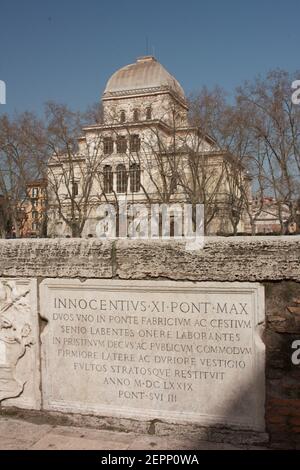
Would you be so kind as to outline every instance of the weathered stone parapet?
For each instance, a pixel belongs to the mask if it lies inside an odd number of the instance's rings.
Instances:
[[[176,280],[215,281],[247,281],[260,282],[270,280],[274,281],[283,280],[300,280],[300,237],[290,237],[210,237],[206,238],[204,249],[196,251],[186,251],[184,243],[169,242],[158,242],[118,241],[116,247],[116,273],[119,278],[141,279],[146,278],[166,278]]]
[[[289,280],[300,281],[300,236],[292,237],[207,237],[204,249],[196,251],[186,251],[184,242],[168,241],[132,241],[128,240],[108,241],[93,239],[60,239],[0,240],[0,276],[38,277],[97,278],[143,279],[165,278],[175,280],[214,281],[251,281],[255,282]]]
[[[112,252],[112,243],[97,240],[83,239],[23,239],[19,240],[0,240],[0,276],[37,277],[60,277],[107,278],[112,277],[112,264],[111,260]]]
[[[55,283],[60,290],[68,287],[68,283],[74,287],[73,292],[77,292],[80,286],[84,299],[88,298],[82,289],[91,285],[95,294],[96,283],[105,285],[104,293],[121,284],[136,290],[140,283],[156,285],[164,283],[176,285],[174,296],[188,287],[187,281],[198,281],[200,285],[218,280],[218,302],[222,289],[228,289],[228,283],[239,281],[241,293],[259,283],[258,288],[265,290],[265,298],[254,303],[265,311],[263,322],[260,316],[259,329],[255,330],[256,348],[261,344],[265,349],[265,390],[264,423],[271,447],[300,449],[300,364],[292,361],[293,343],[300,340],[300,236],[285,237],[249,237],[207,238],[204,248],[198,251],[187,251],[184,242],[170,241],[133,241],[127,240],[103,241],[96,239],[50,239],[0,240],[0,307],[2,311],[3,342],[0,351],[0,369],[2,363],[2,401],[0,410],[12,405],[21,408],[48,410],[39,394],[43,391],[43,385],[40,381],[40,363],[39,342],[56,320],[51,317],[51,304],[43,292],[43,285]],[[220,432],[211,427],[200,430],[199,423],[186,425],[164,421],[160,415],[156,420],[145,421],[150,430],[158,434],[171,433],[206,433],[204,438],[228,439],[227,432],[231,433],[231,428],[222,427]],[[120,417],[108,415],[97,415],[97,419],[112,420],[115,424]],[[258,388],[254,378],[248,385],[245,396]],[[17,350],[14,360],[7,365],[12,347]],[[257,442],[261,443],[267,434],[259,433]],[[25,318],[19,308],[24,300],[25,304]],[[254,441],[247,431],[242,439]],[[232,292],[228,291],[229,299],[223,301],[233,302]],[[7,374],[10,378],[9,396],[7,390]],[[20,290],[23,285],[29,286],[23,294]],[[17,347],[23,344],[26,354]],[[170,283],[169,280],[182,282]]]

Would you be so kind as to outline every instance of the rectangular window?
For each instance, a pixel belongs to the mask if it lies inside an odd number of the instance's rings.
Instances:
[[[129,170],[130,176],[130,190],[132,193],[141,191],[140,190],[140,169],[139,165],[135,164],[132,164],[130,167],[130,172]]]
[[[77,196],[78,194],[78,184],[79,183],[75,182],[74,181],[72,191],[73,197]]]
[[[108,137],[105,137],[103,143],[104,141],[104,154],[109,154],[113,153],[113,142],[112,138]]]
[[[106,164],[103,171],[104,193],[112,193],[113,191],[113,174],[111,166],[107,165]]]
[[[117,140],[117,152],[120,153],[126,153],[127,149],[127,142],[126,137],[122,136],[119,136]]]
[[[126,193],[127,191],[127,173],[125,165],[121,164],[120,163],[117,167],[117,192],[120,193]]]
[[[130,151],[133,152],[138,152],[140,149],[140,139],[139,135],[135,134],[134,134],[130,136]]]
[[[36,198],[38,197],[39,189],[35,187],[36,188],[32,188],[32,198]]]
[[[152,118],[152,112],[151,107],[147,107],[146,112],[146,118],[147,120],[151,120]]]
[[[173,194],[177,191],[178,183],[177,175],[173,174],[175,175],[172,175],[170,183],[170,193]]]

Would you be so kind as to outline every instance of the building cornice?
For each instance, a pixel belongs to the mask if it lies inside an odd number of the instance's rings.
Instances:
[[[165,128],[166,130],[171,128],[170,127],[166,122],[159,120],[146,120],[144,121],[127,122],[123,123],[114,122],[106,124],[97,124],[83,127],[83,131],[97,130],[106,131],[104,130],[124,129],[142,127],[146,127],[150,128],[152,126],[160,126]]]
[[[165,86],[142,88],[127,90],[121,90],[110,92],[105,92],[102,97],[102,101],[122,99],[130,97],[130,98],[155,95],[166,94],[171,95],[177,102],[187,110],[188,110],[187,102],[178,95],[178,94],[173,91],[171,87],[165,85]]]
[[[163,128],[165,132],[170,134],[174,131],[174,127],[170,126],[169,124],[162,120],[147,120],[143,121],[131,122],[120,123],[98,124],[83,127],[82,129],[84,132],[93,131],[97,131],[122,130],[122,129],[126,130],[134,128],[134,129],[142,127],[147,128],[155,127],[159,127]],[[175,132],[195,132],[202,137],[202,139],[209,143],[211,145],[215,145],[216,141],[212,137],[207,134],[202,134],[198,127],[192,126],[181,126],[175,128]],[[84,138],[80,136],[79,140],[83,140]]]

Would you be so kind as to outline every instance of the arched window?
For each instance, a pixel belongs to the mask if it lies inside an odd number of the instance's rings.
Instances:
[[[152,111],[151,107],[147,107],[146,110],[146,118],[147,120],[151,120],[152,118]]]
[[[134,163],[130,165],[130,192],[139,192],[140,190],[140,167],[138,164]]]
[[[127,173],[126,168],[124,164],[120,164],[118,165],[117,166],[117,192],[120,193],[126,193],[127,191]]]
[[[110,165],[105,165],[103,171],[104,192],[105,193],[109,193],[113,192],[113,176],[112,169]]]
[[[120,113],[120,122],[123,123],[126,121],[126,115],[124,110],[123,109]]]
[[[135,122],[139,121],[139,110],[137,109],[136,108],[133,112],[133,121]]]

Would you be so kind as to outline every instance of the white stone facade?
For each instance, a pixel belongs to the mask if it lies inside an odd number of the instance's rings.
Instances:
[[[87,216],[81,236],[95,236],[98,217],[97,207],[106,202],[115,203],[117,198],[126,196],[130,203],[174,202],[187,202],[184,185],[178,185],[170,190],[175,166],[176,174],[184,175],[184,180],[189,187],[190,170],[188,162],[189,152],[205,155],[200,171],[207,171],[211,183],[204,190],[208,192],[214,191],[218,180],[218,189],[221,198],[228,193],[228,182],[222,175],[226,155],[219,150],[211,137],[200,135],[199,130],[189,126],[187,117],[188,109],[184,93],[179,83],[163,67],[153,56],[139,58],[135,63],[120,69],[109,79],[102,98],[104,114],[104,119],[102,125],[91,125],[83,129],[83,135],[79,140],[79,153],[72,161],[72,177],[76,182],[78,194],[73,202],[85,208]],[[49,236],[72,236],[71,228],[58,215],[56,199],[58,194],[63,203],[66,218],[71,207],[70,194],[66,186],[71,178],[61,178],[55,193],[50,191],[50,204],[48,230]],[[210,225],[210,232],[229,232],[229,223],[221,212]],[[69,168],[70,160],[62,157],[62,166],[58,166],[55,162],[49,163],[49,180],[57,179],[58,174]],[[93,179],[88,197],[84,195],[87,172],[93,172]],[[244,230],[241,222],[238,229]]]

